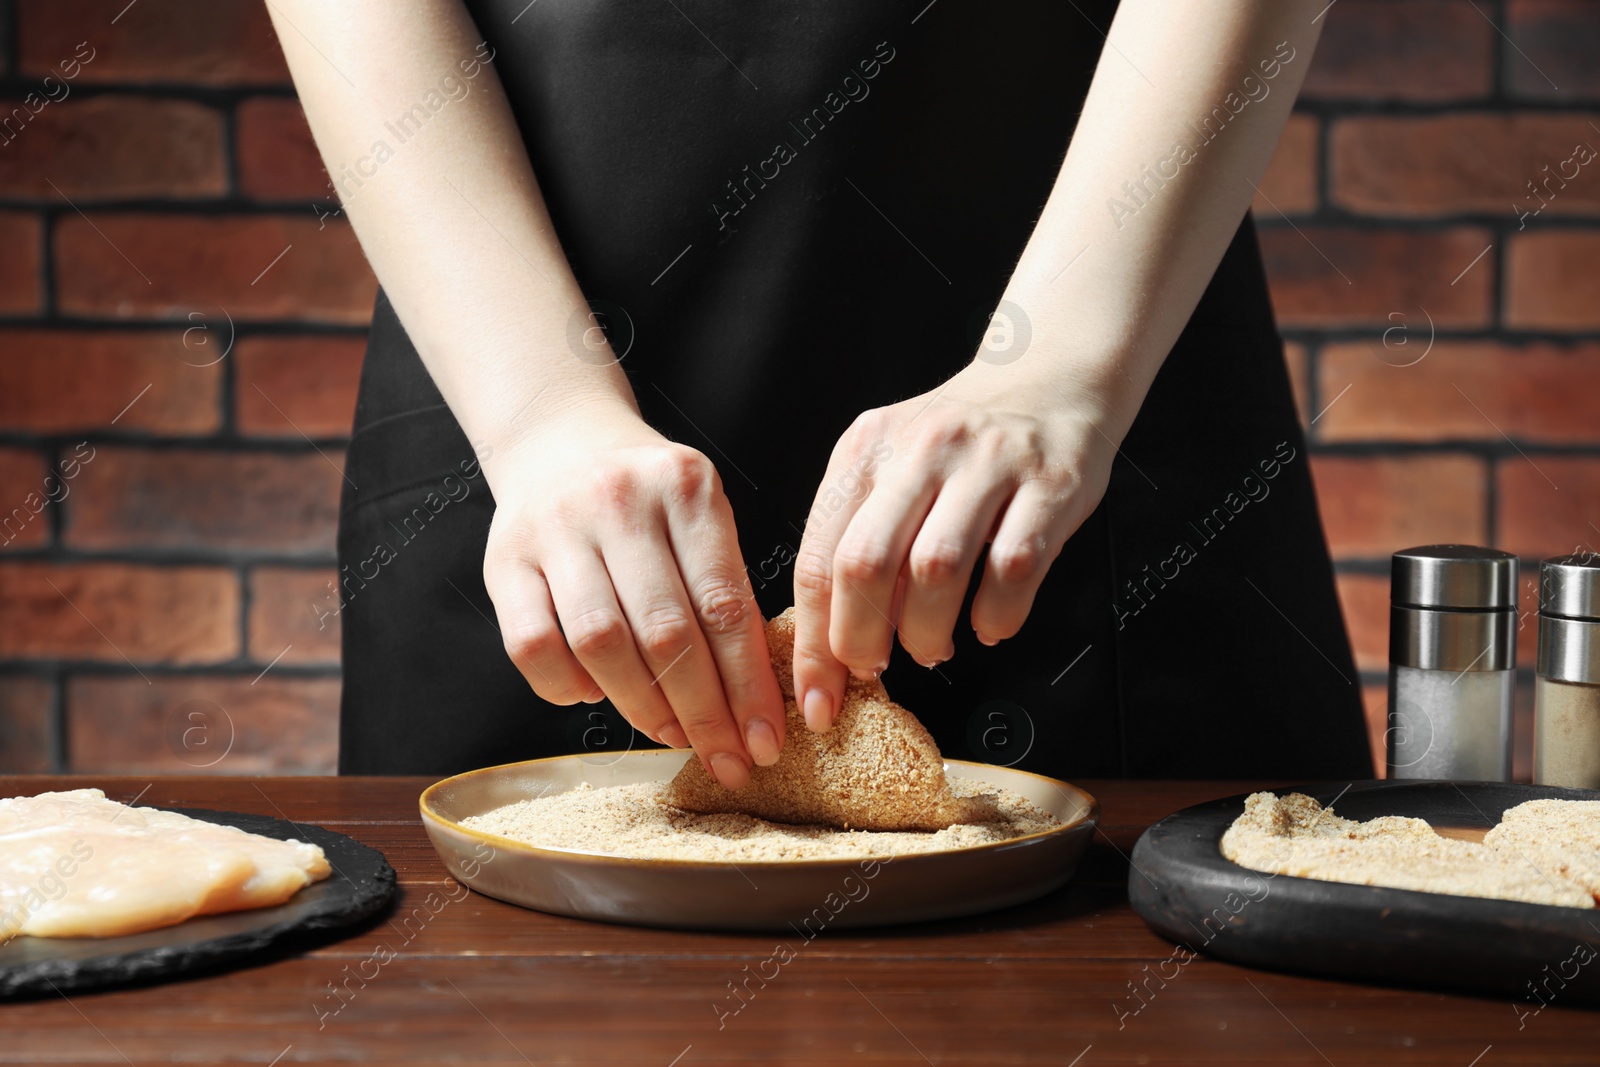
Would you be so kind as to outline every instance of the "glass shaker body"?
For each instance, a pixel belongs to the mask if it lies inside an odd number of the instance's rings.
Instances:
[[[1476,546],[1436,545],[1405,550],[1393,556],[1388,721],[1385,735],[1387,772],[1390,778],[1478,781],[1510,781],[1512,768],[1512,712],[1515,677],[1517,559],[1510,554]]]
[[[1600,616],[1600,567],[1592,553],[1544,560],[1541,565],[1539,634],[1534,725],[1534,783],[1600,790]]]
[[[1511,776],[1512,741],[1512,708],[1516,670],[1476,671],[1434,670],[1394,665],[1390,671],[1388,728],[1386,734],[1389,777],[1486,781],[1509,781]]]

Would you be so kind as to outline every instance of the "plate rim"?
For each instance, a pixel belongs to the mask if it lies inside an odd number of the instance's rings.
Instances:
[[[439,813],[433,806],[436,794],[455,782],[515,767],[583,759],[581,752],[475,768],[440,780],[426,787],[417,800],[425,828],[433,823],[494,847],[507,847],[543,861],[582,862],[621,868],[644,867],[685,871],[723,871],[735,867],[790,870],[856,866],[861,864],[934,860],[954,856],[965,856],[1032,845],[1098,827],[1101,814],[1101,803],[1092,794],[1070,783],[1030,771],[973,761],[941,759],[948,766],[996,770],[1037,778],[1067,792],[1083,804],[1079,817],[1062,825],[1014,838],[931,852],[901,853],[890,852],[886,855],[795,860],[752,860],[742,861],[628,857],[608,853],[567,850],[535,845],[465,826]],[[647,749],[623,753],[619,759],[635,756],[656,757],[684,750]]]

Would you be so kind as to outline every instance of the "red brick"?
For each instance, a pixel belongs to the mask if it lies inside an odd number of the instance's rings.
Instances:
[[[45,679],[27,675],[0,675],[0,774],[47,773],[52,769],[52,745],[51,708],[53,700],[53,685]]]
[[[1310,376],[1308,351],[1304,345],[1297,342],[1290,341],[1284,343],[1284,354],[1293,393],[1295,405],[1302,427],[1306,427],[1309,422],[1309,384]]]
[[[1396,342],[1405,334],[1393,334],[1387,347],[1382,339],[1325,345],[1319,359],[1319,388],[1325,402],[1348,385],[1350,390],[1318,420],[1319,441],[1381,440],[1419,442],[1462,440],[1503,441],[1502,432],[1521,442],[1578,444],[1600,442],[1600,423],[1588,398],[1600,396],[1600,342],[1568,346],[1540,343],[1511,346],[1492,342],[1435,341],[1429,349],[1426,321],[1413,325],[1403,346]]]
[[[44,481],[50,472],[43,454],[33,450],[17,448],[0,448],[0,550],[36,547],[46,544],[50,540],[51,518],[48,512],[50,495],[60,496],[60,483]]]
[[[1505,85],[1513,95],[1540,99],[1583,100],[1600,98],[1600,66],[1595,63],[1594,43],[1600,39],[1600,7],[1591,0],[1507,0],[1505,29],[1509,41],[1502,43]]]
[[[338,603],[332,588],[338,571],[332,568],[259,567],[252,570],[249,578],[250,604],[248,623],[248,643],[250,659],[266,664],[282,654],[281,663],[338,665],[340,661],[340,621],[328,606]]]
[[[1289,118],[1275,153],[1261,182],[1252,207],[1256,214],[1275,218],[1281,213],[1292,216],[1315,211],[1318,205],[1319,123],[1313,116],[1297,114]]]
[[[1501,459],[1496,465],[1498,547],[1533,560],[1600,545],[1600,459],[1532,454]]]
[[[195,365],[196,353],[184,348],[184,331],[139,332],[83,331],[22,328],[0,330],[0,426],[42,434],[111,427],[121,431],[150,431],[168,434],[206,434],[221,426],[221,365]]]
[[[63,564],[17,560],[0,563],[0,658],[91,660],[119,664],[190,664],[226,661],[239,655],[238,624],[241,597],[233,571],[222,567],[162,567],[100,562]]]
[[[1507,258],[1505,325],[1515,328],[1564,330],[1588,330],[1600,328],[1600,262],[1600,231],[1549,231],[1512,236]]]
[[[1385,778],[1387,774],[1386,764],[1387,700],[1387,683],[1363,686],[1362,693],[1370,747],[1373,756],[1374,778]]]
[[[236,157],[241,193],[260,200],[327,200],[335,197],[302,109],[297,100],[263,96],[240,103],[236,113]]]
[[[237,426],[243,434],[300,438],[301,433],[312,438],[347,437],[350,433],[366,340],[356,337],[256,337],[240,341],[235,374]]]
[[[1337,576],[1337,587],[1345,622],[1352,644],[1358,669],[1363,671],[1380,672],[1387,670],[1390,593],[1389,578],[1370,574],[1342,573]]]
[[[71,771],[110,774],[332,774],[336,772],[339,681],[335,678],[256,678],[253,674],[196,677],[154,676],[151,685],[136,677],[79,676],[68,681],[66,697],[69,760]]]
[[[264,3],[205,0],[148,0],[128,6],[127,0],[16,0],[18,64],[24,74],[36,75],[72,73],[58,65],[78,55],[78,45],[88,40],[76,80],[86,83],[118,82],[210,85],[288,84],[289,76]]]
[[[1388,316],[1396,312],[1420,318],[1424,306],[1439,326],[1471,327],[1489,324],[1494,263],[1492,252],[1461,274],[1490,242],[1488,230],[1467,227],[1443,232],[1362,231],[1303,226],[1297,229],[1285,227],[1263,227],[1260,238],[1274,305],[1280,324],[1287,326],[1328,327],[1363,325],[1386,327],[1394,323]]]
[[[1434,455],[1399,457],[1348,457],[1323,455],[1311,458],[1319,505],[1332,552],[1336,558],[1386,559],[1398,550],[1424,544],[1456,542],[1482,544],[1485,538],[1487,470],[1483,460],[1459,455]]]
[[[1325,25],[1302,91],[1308,97],[1386,99],[1429,101],[1484,97],[1492,90],[1493,49],[1498,38],[1495,28],[1463,0],[1340,0],[1328,9]]]
[[[139,214],[97,214],[92,223],[75,214],[62,217],[55,234],[58,304],[64,312],[93,317],[178,317],[195,308],[212,314],[219,305],[234,321],[276,319],[365,324],[370,317],[377,284],[348,224],[330,220],[322,223],[308,211],[302,215],[209,217]]]
[[[5,251],[0,257],[0,314],[32,314],[42,310],[42,274],[40,256],[42,245],[42,227],[37,217],[31,214],[15,212],[0,212],[0,245]]]
[[[216,551],[245,549],[332,555],[343,459],[340,451],[295,453],[173,451],[101,446],[94,462],[83,469],[74,493],[66,502],[65,542],[76,548],[178,548]]]
[[[1536,667],[1539,599],[1539,567],[1537,561],[1522,564],[1520,575],[1516,662],[1519,667],[1532,668]],[[1600,540],[1598,535],[1590,544]]]
[[[1600,122],[1598,113],[1534,114],[1466,114],[1416,117],[1368,116],[1340,119],[1333,124],[1330,141],[1330,198],[1338,205],[1358,213],[1400,217],[1433,217],[1464,213],[1504,213],[1524,224],[1536,217],[1600,214],[1600,164],[1592,147],[1580,156],[1574,149],[1584,142],[1600,143],[1592,123]]]
[[[190,102],[108,94],[81,100],[69,99],[46,106],[0,150],[0,197],[45,199],[61,206],[63,195],[78,203],[96,199],[178,198],[217,196],[227,192],[221,113],[214,109]]]

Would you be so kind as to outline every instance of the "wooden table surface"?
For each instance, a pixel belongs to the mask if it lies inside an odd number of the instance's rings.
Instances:
[[[630,1064],[660,1067],[724,1064],[1126,1064],[1433,1064],[1455,1067],[1600,1063],[1600,1013],[1559,1004],[1520,1018],[1510,1001],[1308,979],[1195,958],[1139,1001],[1131,993],[1174,949],[1144,926],[1126,903],[1127,855],[1145,826],[1180,807],[1256,787],[1257,782],[1077,782],[1103,802],[1103,822],[1077,879],[1041,901],[984,916],[897,929],[829,932],[793,947],[796,956],[736,1014],[720,1018],[714,1005],[731,1006],[728,984],[773,955],[779,936],[673,932],[590,923],[528,911],[468,892],[448,877],[425,837],[416,812],[424,778],[136,778],[0,776],[0,797],[95,785],[121,801],[251,812],[327,826],[382,850],[399,873],[397,910],[324,948],[227,973],[140,988],[0,1004],[0,1064],[371,1063]]]

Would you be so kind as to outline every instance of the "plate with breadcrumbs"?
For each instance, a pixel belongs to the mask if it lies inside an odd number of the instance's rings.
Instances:
[[[1600,791],[1507,783],[1394,780],[1342,783],[1239,795],[1185,809],[1149,827],[1134,849],[1129,883],[1130,903],[1154,930],[1175,942],[1183,963],[1199,952],[1250,965],[1390,984],[1421,985],[1511,996],[1529,1012],[1551,1002],[1600,1004]]]
[[[632,751],[617,757],[565,756],[476,770],[435,783],[420,798],[424,827],[452,876],[478,892],[535,910],[593,920],[684,929],[761,930],[791,929],[809,938],[822,930],[916,922],[979,913],[1038,898],[1069,881],[1099,819],[1096,799],[1065,782],[1009,768],[952,760],[938,764],[957,814],[944,828],[850,829],[821,820],[787,821],[736,811],[693,811],[677,806],[684,771],[705,771],[689,751],[669,750]]]
[[[892,701],[881,680],[850,680],[831,729],[812,733],[795,701],[792,668],[794,629],[792,608],[764,624],[772,665],[786,704],[784,745],[775,765],[753,767],[748,783],[731,792],[714,780],[703,760],[682,749],[569,755],[471,771],[432,785],[420,801],[425,830],[452,875],[482,893],[541,911],[603,921],[680,928],[745,930],[790,929],[808,938],[823,930],[903,923],[978,913],[1035,899],[1068,881],[1099,819],[1096,799],[1062,781],[1005,767],[943,759],[931,735],[911,712]]]

